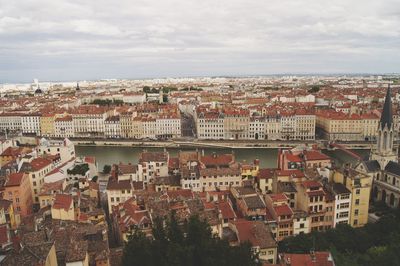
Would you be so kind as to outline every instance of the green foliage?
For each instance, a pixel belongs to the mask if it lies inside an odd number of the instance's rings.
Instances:
[[[111,166],[109,165],[104,165],[103,169],[103,173],[105,174],[109,174],[111,171]]]
[[[359,228],[353,228],[348,225],[339,225],[334,229],[329,230],[325,232],[315,232],[285,239],[279,243],[279,252],[300,253],[308,253],[313,247],[317,250],[325,251],[330,249],[338,266],[339,265],[400,265],[400,217],[399,210],[392,211],[381,218],[378,222]]]
[[[152,88],[148,86],[144,86],[143,88],[143,92],[146,93],[159,93],[159,90],[155,88]]]
[[[186,87],[181,90],[183,91],[203,91],[203,89],[201,88],[199,88],[191,86],[192,87]]]
[[[96,176],[92,176],[94,177],[90,180],[93,182],[97,182],[98,178],[97,174]]]
[[[179,90],[175,87],[163,87],[162,89],[163,93],[168,93],[172,91],[176,91]]]
[[[310,93],[315,93],[319,91],[320,90],[320,86],[316,85],[315,85],[311,86],[311,88],[307,91]]]
[[[155,219],[152,230],[153,234],[153,238],[146,238],[144,234],[138,229],[134,230],[124,248],[122,261],[122,265],[155,265],[159,266],[176,265],[200,266],[205,265],[209,266],[216,265],[230,265],[234,266],[257,265],[256,261],[256,257],[252,254],[250,245],[248,243],[235,247],[231,247],[228,243],[213,235],[210,227],[206,221],[201,220],[196,216],[192,216],[182,225],[178,223],[176,216],[172,213],[169,218],[165,223],[160,219]]]
[[[115,100],[107,99],[104,100],[100,99],[96,99],[92,101],[92,104],[94,104],[102,106],[119,105],[123,105],[123,100],[119,100],[113,99]]]
[[[78,164],[80,165],[75,165],[73,169],[70,170],[69,168],[67,171],[67,173],[73,175],[85,175],[86,173],[89,169],[89,168],[88,164]]]

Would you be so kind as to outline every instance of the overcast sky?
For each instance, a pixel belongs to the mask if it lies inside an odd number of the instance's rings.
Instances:
[[[400,72],[400,0],[292,0],[133,0],[79,0],[75,1],[61,0],[0,0],[0,82],[15,82],[30,81],[34,78],[41,80],[73,80],[108,78],[125,78],[236,75],[289,73],[377,73]]]

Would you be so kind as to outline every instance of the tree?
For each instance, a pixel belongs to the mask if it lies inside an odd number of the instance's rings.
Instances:
[[[310,93],[315,93],[319,91],[320,90],[320,86],[318,85],[314,85],[307,91]]]
[[[122,265],[160,265],[164,266],[171,265],[186,265],[190,266],[213,265],[227,265],[232,266],[253,265],[257,265],[256,258],[251,250],[251,246],[247,243],[235,247],[231,247],[228,242],[222,240],[217,236],[213,235],[210,226],[205,220],[201,220],[198,216],[193,216],[186,220],[180,223],[176,217],[175,213],[171,213],[164,225],[164,221],[160,218],[156,218],[152,228],[153,238],[147,238],[137,229],[133,232],[125,246],[123,256]]]
[[[105,174],[109,174],[111,171],[111,166],[109,165],[104,165],[103,169],[103,173]]]

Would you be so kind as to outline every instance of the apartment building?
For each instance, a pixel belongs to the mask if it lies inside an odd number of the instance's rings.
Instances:
[[[31,194],[33,203],[39,204],[39,195],[42,187],[44,183],[44,178],[54,167],[52,161],[48,159],[39,157],[34,159],[30,159],[22,163],[20,171],[28,174],[28,181],[30,181]]]
[[[365,225],[368,221],[368,213],[369,205],[372,183],[372,177],[362,173],[350,168],[343,169],[338,169],[334,171],[333,176],[333,182],[340,183],[344,185],[351,193],[351,200],[350,217],[349,222],[351,226],[356,227],[360,227]]]
[[[46,156],[47,155],[59,156],[60,160],[59,164],[63,164],[71,160],[76,157],[75,148],[74,144],[68,139],[60,140],[50,140],[43,138],[42,138],[39,143],[37,147],[38,154]]]
[[[16,223],[18,226],[21,222],[21,219],[33,213],[31,188],[28,175],[22,172],[17,173],[13,173],[7,176],[6,180],[4,184],[4,199],[8,200],[12,202],[15,215]]]
[[[108,138],[120,138],[121,136],[121,128],[120,117],[116,115],[117,116],[110,116],[107,118],[106,118],[104,123],[105,129],[105,137]]]
[[[22,117],[20,114],[14,113],[1,113],[0,116],[0,131],[4,132],[4,131],[8,130],[9,131],[18,131],[22,130]]]
[[[325,198],[326,194],[321,183],[312,180],[308,180],[302,182],[297,185],[298,195],[298,206],[300,210],[307,212],[311,219],[310,228],[311,231],[321,231],[325,230],[325,215],[327,210],[326,205],[326,200]]]
[[[327,190],[329,190],[335,198],[334,207],[334,214],[333,227],[335,227],[339,224],[350,224],[351,204],[352,203],[351,196],[351,191],[346,188],[346,186],[341,183],[331,183],[326,186]]]
[[[143,181],[146,185],[152,182],[155,176],[168,176],[168,170],[169,154],[166,152],[142,152],[140,155],[139,162],[142,166],[143,176]]]
[[[197,121],[196,125],[197,129],[197,137],[200,139],[216,139],[214,140],[224,139],[225,135],[224,128],[224,115],[220,112],[216,110],[217,111],[200,112],[202,113],[197,114]]]
[[[322,110],[317,113],[317,117],[316,126],[321,132],[324,138],[328,140],[354,141],[371,140],[376,139],[377,133],[377,129],[379,121],[379,117],[374,114],[370,113],[363,114],[361,115],[353,113],[351,114],[346,114],[341,112],[337,112],[333,110]]]
[[[269,214],[267,217],[270,217],[268,222],[271,228],[275,228],[272,230],[275,240],[279,241],[283,240],[286,237],[293,235],[293,217],[294,213],[288,204],[288,200],[289,200],[285,194],[267,194],[265,197],[266,206]]]
[[[99,107],[94,105],[82,105],[75,109],[71,110],[71,114],[73,119],[74,132],[76,137],[104,137],[105,129],[104,121],[107,117],[107,112],[103,107]]]
[[[53,113],[42,113],[42,115],[40,118],[40,126],[41,136],[46,137],[56,136],[55,135],[55,123],[56,115]]]
[[[54,119],[54,135],[49,135],[59,138],[68,138],[75,137],[75,132],[73,119],[71,115],[65,115],[67,116],[59,117]]]
[[[21,116],[21,118],[22,132],[28,134],[34,134],[38,136],[42,135],[41,134],[40,129],[40,119],[41,115],[36,113],[33,113],[29,114],[25,114]]]

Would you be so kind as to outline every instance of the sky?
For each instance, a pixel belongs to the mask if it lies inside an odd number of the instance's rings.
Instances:
[[[400,0],[254,0],[88,0],[0,0],[0,83],[11,82],[29,82],[36,78],[42,81],[69,81],[108,78],[135,78],[274,74],[297,73],[400,73]]]

